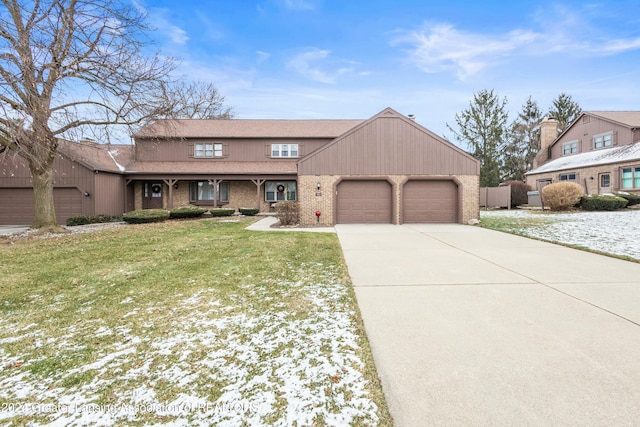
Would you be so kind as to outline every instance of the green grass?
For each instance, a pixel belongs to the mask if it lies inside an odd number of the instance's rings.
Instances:
[[[230,387],[242,387],[240,399],[256,403],[264,393],[277,396],[269,411],[257,420],[265,424],[286,416],[288,390],[280,373],[284,369],[305,381],[305,371],[295,371],[305,363],[335,366],[336,372],[309,379],[309,395],[331,411],[340,411],[340,398],[361,392],[338,380],[356,372],[363,378],[363,394],[373,402],[373,417],[361,414],[353,419],[352,425],[392,425],[336,236],[322,233],[249,232],[243,229],[254,220],[231,222],[209,219],[126,226],[88,233],[0,243],[0,404],[60,403],[63,398],[81,398],[88,403],[105,405],[183,402],[185,394],[209,403],[228,395]],[[146,411],[126,424],[166,423],[184,417],[195,424],[204,413],[162,414]],[[357,345],[325,337],[317,327],[353,331]],[[36,413],[8,418],[19,425],[31,421],[50,422],[49,413]],[[315,424],[322,426],[325,413],[314,413]],[[335,362],[343,352],[347,362]],[[322,390],[334,390],[329,398]],[[340,325],[343,314],[349,322]],[[328,351],[338,344],[338,353]],[[308,411],[317,410],[311,401]]]

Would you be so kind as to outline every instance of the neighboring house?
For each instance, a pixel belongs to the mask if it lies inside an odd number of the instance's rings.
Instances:
[[[575,182],[583,186],[587,194],[599,194],[620,191],[640,193],[640,112],[595,111],[582,113],[562,134],[557,135],[557,121],[548,118],[541,124],[541,150],[536,159],[533,170],[527,173],[527,183],[534,189],[540,190],[547,183],[567,181]]]
[[[259,207],[262,212],[273,212],[276,201],[299,201],[302,225],[353,223],[466,222],[479,216],[479,161],[452,144],[429,131],[412,120],[388,108],[368,120],[190,120],[158,121],[135,134],[133,146],[64,143],[57,160],[56,191],[73,201],[66,209],[56,205],[59,222],[64,222],[69,216],[103,214],[119,215],[133,209],[162,208],[195,205],[207,207]],[[33,211],[28,170],[21,162],[6,158],[0,165],[0,224],[27,223],[33,219]],[[13,202],[19,194],[22,201],[10,209],[5,207],[9,201]]]

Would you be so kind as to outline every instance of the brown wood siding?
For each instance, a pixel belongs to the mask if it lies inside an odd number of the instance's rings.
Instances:
[[[136,161],[157,161],[161,162],[182,161],[192,161],[196,162],[211,161],[261,161],[270,160],[270,144],[298,144],[301,158],[331,141],[331,139],[252,139],[226,139],[204,138],[202,139],[193,139],[182,141],[169,141],[137,140],[136,145]],[[223,143],[223,158],[193,158],[193,151],[195,143]]]
[[[399,117],[378,117],[340,138],[299,163],[299,175],[383,175],[406,174],[431,175],[475,175],[479,173],[479,162],[456,147],[431,133],[425,131],[420,127]]]
[[[344,181],[339,184],[337,188],[337,210],[336,217],[337,223],[391,223],[392,215],[392,188],[388,181],[377,180],[379,181]]]
[[[555,144],[551,148],[551,159],[556,159],[563,156],[563,143],[578,141],[579,153],[583,153],[593,151],[593,137],[596,135],[613,132],[613,146],[627,145],[637,141],[633,130],[625,126],[614,123],[597,117],[591,116],[588,122],[580,120],[571,128],[567,130]]]
[[[403,188],[403,223],[453,223],[457,222],[458,202],[458,187],[452,180],[420,180],[418,181],[408,181]]]
[[[63,225],[70,216],[94,214],[94,182],[95,176],[94,172],[85,166],[58,153],[53,166],[55,171],[54,180],[54,202],[58,222]],[[16,210],[22,211],[25,218],[19,224],[31,223],[33,219],[33,195],[31,174],[27,164],[24,160],[13,155],[0,156],[0,190],[5,189],[11,193],[3,192],[3,198],[0,198],[0,205],[6,206],[8,202],[12,207],[5,207],[6,211],[0,212],[0,221],[5,224],[9,224],[13,222]],[[83,197],[84,192],[90,193],[91,197]],[[11,199],[4,200],[9,194]]]
[[[95,215],[101,214],[121,216],[125,211],[124,206],[124,178],[120,175],[101,173],[96,175],[95,180],[95,189],[92,195],[94,210],[91,214]]]

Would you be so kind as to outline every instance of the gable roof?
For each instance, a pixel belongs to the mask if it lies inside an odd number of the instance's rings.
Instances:
[[[409,118],[388,107],[380,112],[299,160],[298,171],[300,175],[319,174],[345,174],[349,175],[372,174],[375,168],[375,174],[457,174],[474,175],[479,174],[480,161],[468,153]],[[395,136],[391,137],[386,132],[393,132]],[[366,161],[354,161],[357,159],[366,159]]]
[[[58,141],[58,152],[70,159],[79,163],[92,170],[120,173],[124,172],[128,163],[132,162],[133,156],[133,145],[109,144],[102,144],[84,141],[80,142],[74,142],[62,139]]]
[[[610,121],[613,121],[625,126],[632,128],[640,128],[640,111],[590,111],[585,113],[591,115]]]
[[[600,150],[586,152],[578,154],[560,157],[526,173],[526,175],[531,175],[541,173],[566,170],[607,164],[640,160],[640,142],[628,145]]]
[[[275,119],[271,120],[241,119],[211,119],[207,120],[195,119],[181,119],[177,120],[160,120],[144,127],[134,135],[134,138],[297,138],[335,138],[363,122],[363,120],[283,120]]]
[[[564,135],[578,123],[579,123],[582,118],[587,115],[596,117],[607,121],[614,122],[618,124],[632,129],[636,128],[640,128],[640,111],[584,111],[551,142],[550,147],[553,146],[561,140]]]
[[[297,160],[291,160],[283,161],[277,160],[275,161],[253,161],[249,162],[235,161],[211,162],[212,163],[185,161],[159,162],[137,162],[127,167],[127,174],[174,174],[178,175],[199,174],[218,174],[227,175],[250,174],[256,173],[259,174],[272,175],[295,174],[297,171]]]

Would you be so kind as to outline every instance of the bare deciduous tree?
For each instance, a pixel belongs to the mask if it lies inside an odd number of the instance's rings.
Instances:
[[[228,119],[233,118],[234,114],[233,109],[225,104],[225,98],[220,94],[215,85],[209,82],[201,81],[190,82],[182,81],[171,83],[167,90],[167,99],[171,104],[172,116],[177,118],[196,119]]]
[[[53,163],[57,152],[58,138],[71,138],[75,134],[85,132],[87,127],[101,130],[104,138],[108,141],[114,125],[135,126],[155,117],[166,117],[170,115],[172,106],[167,100],[167,79],[176,66],[173,60],[156,54],[150,56],[144,55],[146,27],[143,13],[127,2],[115,0],[0,0],[0,151],[13,152],[25,159],[31,171],[35,198],[35,219],[32,227],[47,230],[58,230],[53,199],[54,172]]]

